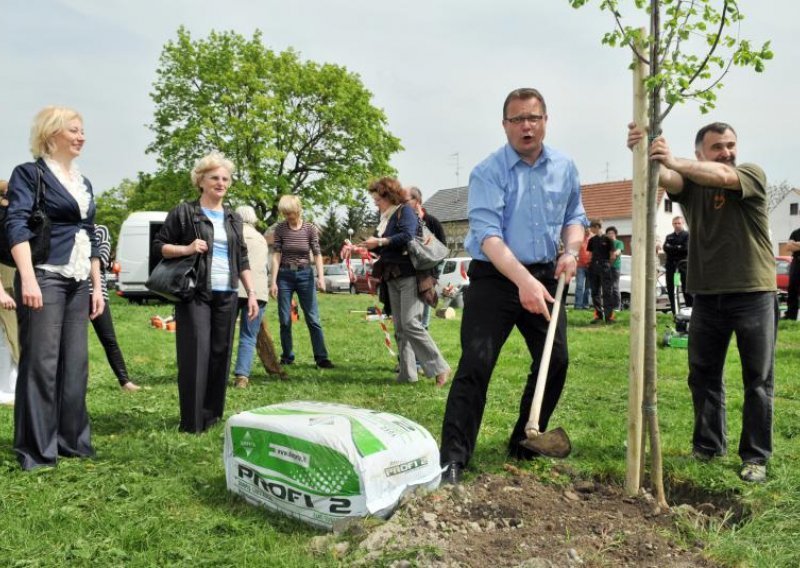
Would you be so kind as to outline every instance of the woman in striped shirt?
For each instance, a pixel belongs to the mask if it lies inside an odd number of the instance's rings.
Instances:
[[[277,225],[274,234],[274,250],[271,275],[272,283],[270,292],[273,298],[277,298],[280,327],[280,337],[282,349],[281,364],[288,365],[294,363],[295,355],[293,349],[291,313],[292,296],[296,293],[309,330],[315,362],[318,368],[334,368],[333,363],[329,359],[319,315],[316,293],[314,273],[310,259],[313,254],[316,271],[316,287],[325,292],[325,286],[318,230],[314,225],[302,220],[302,207],[299,198],[293,195],[285,195],[279,200],[278,209],[285,220]]]

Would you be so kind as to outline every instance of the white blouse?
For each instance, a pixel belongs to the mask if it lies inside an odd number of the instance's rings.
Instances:
[[[68,263],[63,265],[40,264],[38,268],[59,274],[67,278],[73,278],[78,281],[87,279],[91,270],[91,241],[85,229],[80,229],[76,234],[72,251]],[[68,176],[65,176],[62,169],[57,162],[45,156],[44,160],[47,166],[78,204],[82,220],[87,217],[91,201],[91,196],[77,165],[73,162]]]

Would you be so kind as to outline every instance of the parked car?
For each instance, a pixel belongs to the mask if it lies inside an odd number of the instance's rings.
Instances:
[[[350,294],[357,294],[363,293],[370,294],[376,294],[381,280],[372,276],[372,263],[363,263],[352,267],[354,279],[350,282]]]
[[[622,255],[619,286],[621,299],[621,307],[624,311],[630,308],[631,292],[631,255]],[[660,268],[656,285],[657,289],[656,294],[656,310],[665,312],[670,310],[668,293],[666,287],[666,281],[664,272]],[[574,305],[575,277],[569,283],[567,305]]]
[[[784,301],[788,295],[789,274],[789,270],[792,259],[792,256],[775,256],[776,266],[776,282],[780,299]]]
[[[326,292],[330,293],[337,292],[345,292],[349,291],[351,283],[347,268],[340,264],[332,264],[330,265],[324,265],[323,270]]]
[[[447,306],[455,308],[463,308],[463,303],[464,293],[469,286],[468,270],[472,258],[468,257],[454,257],[445,259],[442,265],[440,275],[437,283],[436,290],[441,300],[446,300],[445,290],[451,287],[449,291],[452,295]]]

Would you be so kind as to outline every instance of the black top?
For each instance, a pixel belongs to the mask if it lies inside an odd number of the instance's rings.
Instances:
[[[687,258],[688,253],[689,235],[688,231],[684,230],[678,233],[674,232],[666,236],[663,247],[666,257],[666,264],[676,266],[681,261]]]
[[[612,240],[607,235],[599,234],[590,238],[587,245],[587,249],[592,255],[592,262],[610,261],[610,255],[614,247]]]
[[[198,236],[206,241],[209,247],[207,253],[201,255],[198,265],[198,280],[196,297],[206,302],[211,299],[212,290],[210,281],[214,234],[212,221],[203,213],[199,200],[189,202],[183,202],[169,212],[165,221],[153,241],[151,253],[158,259],[162,258],[161,251],[164,245],[170,244],[179,245],[190,245]],[[231,272],[230,279],[230,289],[237,290],[241,271],[249,269],[249,261],[244,237],[241,217],[228,207],[224,206],[224,221],[228,243],[228,259]]]
[[[442,244],[447,244],[446,237],[443,226],[439,220],[435,217],[426,212],[423,221],[427,227]]]
[[[95,258],[99,256],[98,245],[94,230],[94,220],[96,208],[91,183],[84,176],[83,180],[91,198],[86,218],[82,218],[80,208],[76,200],[49,169],[41,157],[37,162],[24,163],[15,168],[9,181],[7,196],[9,203],[5,227],[10,247],[33,238],[34,234],[28,226],[28,221],[32,214],[38,183],[37,167],[43,172],[44,196],[45,209],[51,223],[50,254],[45,264],[64,265],[69,263],[75,240],[76,233],[82,229],[86,231],[91,243],[91,257]]]
[[[794,231],[791,234],[789,239],[794,241],[796,242],[800,242],[800,228],[799,228]],[[797,251],[793,252],[792,256],[794,260],[800,260],[800,251]]]

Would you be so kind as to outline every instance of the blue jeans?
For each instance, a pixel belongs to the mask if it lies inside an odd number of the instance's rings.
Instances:
[[[236,362],[234,372],[235,376],[249,377],[250,373],[258,335],[266,306],[266,303],[259,305],[259,311],[257,317],[251,321],[247,318],[248,308],[246,301],[240,308],[240,328]]]
[[[287,268],[280,268],[277,279],[278,291],[278,310],[282,351],[281,359],[289,362],[294,361],[291,314],[291,302],[293,294],[296,293],[309,331],[315,361],[320,361],[328,359],[328,354],[321,325],[316,295],[314,272],[311,268],[307,268],[294,271]]]
[[[587,309],[590,305],[590,297],[591,289],[588,274],[588,267],[578,267],[576,273],[575,300],[575,309]]]
[[[754,293],[700,294],[694,296],[689,335],[689,376],[688,381],[692,396],[695,416],[694,431],[692,441],[694,450],[709,455],[725,455],[727,448],[725,386],[723,379],[723,369],[731,336],[735,334],[741,362],[744,396],[739,454],[743,462],[765,464],[772,453],[773,398],[777,300],[775,292],[752,292]]]

